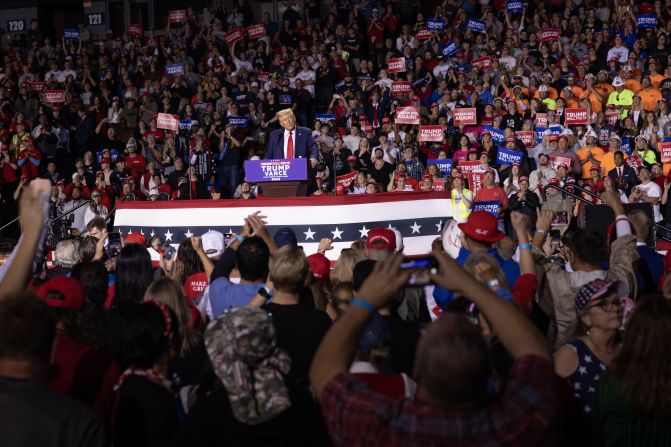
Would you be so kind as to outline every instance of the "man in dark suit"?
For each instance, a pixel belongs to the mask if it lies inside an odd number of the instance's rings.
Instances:
[[[310,129],[296,126],[296,119],[292,109],[285,109],[278,112],[279,121],[282,128],[274,131],[270,135],[267,152],[266,150],[264,159],[271,159],[309,158],[313,169],[317,165],[319,158],[319,151]]]
[[[633,168],[625,164],[624,159],[624,155],[622,151],[616,151],[613,157],[614,162],[616,167],[609,172],[608,175],[615,183],[617,187],[623,190],[628,196],[631,192],[632,188],[639,183],[637,175]]]
[[[627,216],[636,232],[637,244],[637,248],[640,258],[638,262],[637,280],[639,292],[650,293],[656,291],[659,280],[663,273],[664,257],[648,246],[646,240],[650,232],[652,225],[652,220],[643,210],[637,209],[629,212]]]

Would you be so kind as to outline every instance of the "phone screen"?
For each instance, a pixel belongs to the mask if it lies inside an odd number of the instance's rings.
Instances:
[[[233,233],[225,233],[223,234],[224,240],[224,245],[225,249],[229,244],[232,237],[233,237]]]
[[[566,212],[559,212],[554,215],[552,223],[553,226],[557,226],[568,225],[568,213]]]
[[[436,260],[433,256],[423,256],[425,257],[410,258],[406,258],[400,267],[403,270],[410,270],[411,274],[405,286],[423,286],[431,284],[431,275],[438,273],[438,264]]]
[[[112,258],[116,257],[119,253],[122,247],[121,234],[118,232],[109,232],[108,235],[108,244],[107,248],[108,256]]]

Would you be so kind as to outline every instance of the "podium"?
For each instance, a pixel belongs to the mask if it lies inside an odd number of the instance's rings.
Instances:
[[[294,159],[258,160],[248,160],[244,162],[245,176],[245,181],[251,183],[257,183],[265,198],[277,198],[307,196],[307,159],[303,158],[296,158]]]

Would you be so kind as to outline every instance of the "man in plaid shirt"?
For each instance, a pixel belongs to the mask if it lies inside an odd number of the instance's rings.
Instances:
[[[320,400],[323,416],[334,445],[352,446],[441,445],[477,446],[490,445],[555,445],[553,428],[556,405],[554,373],[544,338],[527,318],[512,304],[498,297],[445,254],[434,250],[441,267],[441,274],[432,276],[435,283],[466,296],[473,301],[514,358],[514,363],[504,388],[495,400],[489,391],[490,361],[486,342],[478,327],[461,315],[446,313],[430,326],[418,345],[415,367],[418,390],[414,400],[395,400],[376,393],[347,371],[359,337],[372,313],[389,303],[409,277],[407,270],[398,270],[403,258],[397,254],[385,261],[378,262],[344,316],[329,330],[315,356],[310,373],[312,386]]]
[[[399,161],[405,164],[407,168],[407,176],[414,179],[421,184],[425,172],[425,168],[421,161],[417,158],[416,153],[416,147],[411,143],[407,143],[404,147]]]

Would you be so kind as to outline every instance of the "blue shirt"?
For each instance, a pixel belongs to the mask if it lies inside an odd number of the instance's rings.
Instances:
[[[510,287],[512,287],[520,275],[520,267],[516,262],[509,260],[505,260],[499,256],[496,249],[491,249],[487,252],[494,257],[499,263],[506,277],[506,279]],[[437,305],[442,309],[453,299],[453,292],[437,285],[434,288],[433,296]],[[463,266],[470,255],[470,251],[462,247],[456,260],[456,262],[461,266]],[[509,300],[511,300],[510,295],[504,296],[500,293],[496,293],[500,296]]]
[[[646,245],[638,245],[637,250],[640,256],[639,265],[637,272],[638,290],[644,292],[652,292],[657,290],[657,286],[663,273],[663,269],[664,257]]]
[[[263,283],[239,284],[232,283],[227,277],[219,277],[210,284],[209,293],[210,304],[211,304],[213,316],[216,317],[233,308],[246,306],[256,294],[259,289],[264,285]]]

